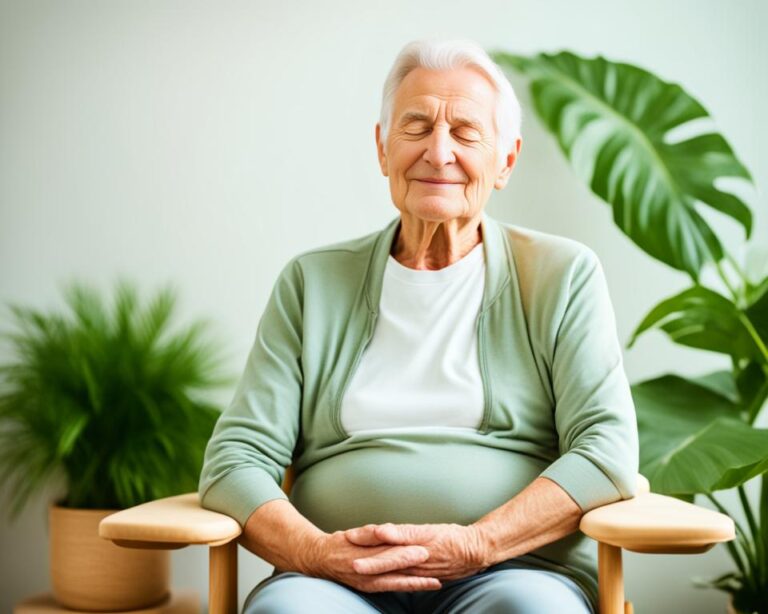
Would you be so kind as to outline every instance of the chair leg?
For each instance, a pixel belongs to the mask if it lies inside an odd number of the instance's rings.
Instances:
[[[598,542],[598,574],[599,608],[600,614],[625,614],[624,588],[623,583],[622,556],[621,548],[600,542]]]
[[[234,540],[220,546],[209,547],[209,614],[237,614],[238,599],[237,574],[237,564],[238,542]]]

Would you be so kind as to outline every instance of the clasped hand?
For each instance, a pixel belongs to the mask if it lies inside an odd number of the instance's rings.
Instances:
[[[331,578],[365,592],[431,590],[440,589],[444,580],[452,580],[470,576],[485,570],[489,566],[486,549],[481,534],[474,525],[466,526],[455,524],[370,524],[325,535],[315,546],[315,565],[308,571],[314,575]]]

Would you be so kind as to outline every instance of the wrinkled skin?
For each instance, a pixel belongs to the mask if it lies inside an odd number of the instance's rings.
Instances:
[[[483,571],[489,567],[485,548],[481,537],[474,526],[464,526],[457,524],[397,524],[387,523],[382,525],[371,524],[345,531],[346,538],[353,544],[368,546],[375,546],[384,544],[397,545],[421,545],[427,548],[429,555],[428,559],[410,567],[399,570],[403,573],[424,577],[433,577],[442,580],[454,580],[474,575]],[[354,568],[361,573],[374,574],[388,570],[389,564],[385,555],[370,555],[354,561]]]

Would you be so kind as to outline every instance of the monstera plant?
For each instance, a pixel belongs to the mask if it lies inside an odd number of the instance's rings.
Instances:
[[[531,98],[537,114],[575,170],[595,194],[612,208],[614,221],[626,236],[653,258],[688,275],[691,285],[653,307],[633,332],[627,348],[645,331],[659,328],[675,343],[728,356],[730,368],[691,378],[671,373],[632,385],[640,436],[640,464],[654,491],[692,501],[696,495],[707,497],[721,512],[728,512],[714,493],[735,488],[745,521],[737,523],[737,540],[726,544],[736,569],[720,577],[695,583],[730,592],[733,608],[740,612],[768,612],[768,430],[755,427],[768,393],[768,257],[753,272],[730,253],[702,213],[707,208],[730,217],[743,228],[746,242],[752,231],[752,211],[737,195],[722,188],[724,177],[751,184],[751,176],[723,137],[715,131],[707,110],[678,84],[666,82],[640,67],[597,58],[582,58],[568,52],[527,57],[496,51],[490,53],[501,66],[529,77]],[[744,484],[753,479],[761,481],[757,505],[750,503]],[[706,269],[714,271],[724,290],[706,286],[701,280]],[[752,255],[762,246],[749,245]]]

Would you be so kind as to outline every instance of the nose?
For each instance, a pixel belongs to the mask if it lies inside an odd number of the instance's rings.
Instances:
[[[427,148],[423,156],[426,161],[435,168],[440,168],[446,164],[455,162],[455,156],[452,149],[453,144],[448,127],[434,126],[432,131],[428,138],[427,144]]]

